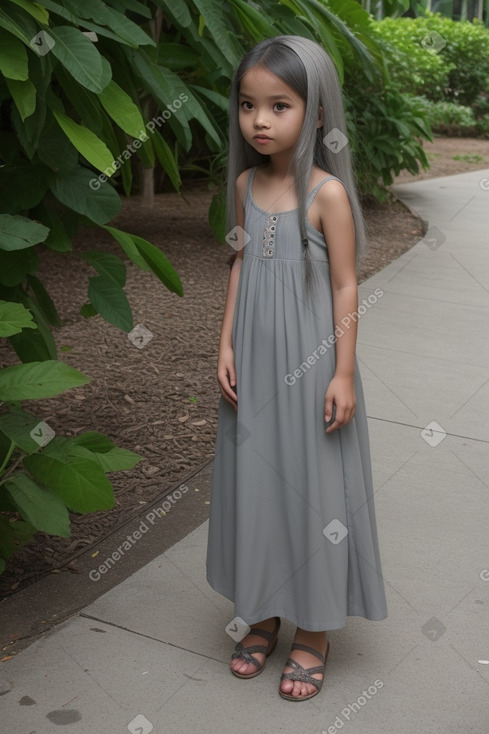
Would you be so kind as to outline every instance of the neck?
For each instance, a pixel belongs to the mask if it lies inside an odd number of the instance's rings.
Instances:
[[[270,169],[270,173],[275,177],[281,179],[288,179],[292,176],[291,163],[292,157],[290,151],[284,151],[284,152],[271,155],[269,163]]]

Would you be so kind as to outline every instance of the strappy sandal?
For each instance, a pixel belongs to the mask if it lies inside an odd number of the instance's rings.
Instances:
[[[279,688],[279,693],[282,698],[294,701],[302,701],[307,700],[317,695],[321,689],[323,683],[325,667],[330,647],[329,639],[328,644],[325,655],[324,655],[312,647],[298,643],[292,643],[291,652],[295,649],[306,651],[316,656],[323,663],[319,666],[313,667],[306,669],[296,661],[289,657],[286,663],[285,667],[291,667],[295,670],[282,674],[280,681],[289,680],[303,682],[314,685],[317,690],[305,696],[295,696],[285,693]],[[319,680],[312,677],[313,673],[323,673],[323,678]]]
[[[268,657],[274,650],[276,646],[281,621],[279,617],[275,617],[275,626],[273,632],[252,627],[249,634],[257,635],[264,638],[268,641],[268,645],[256,645],[244,647],[241,642],[237,643],[231,659],[239,659],[247,663],[250,663],[256,666],[257,670],[251,673],[247,674],[240,673],[231,668],[231,672],[236,676],[243,679],[253,678],[260,674],[263,670],[265,666],[266,660],[261,665],[258,661],[251,653],[263,653]]]

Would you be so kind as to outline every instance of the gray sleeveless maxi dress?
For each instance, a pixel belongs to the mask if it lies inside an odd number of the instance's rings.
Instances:
[[[367,420],[358,363],[355,370],[356,412],[350,423],[330,434],[325,433],[324,396],[335,369],[334,324],[326,244],[323,235],[307,222],[311,261],[317,276],[316,301],[307,300],[303,280],[304,259],[297,210],[269,214],[256,205],[250,192],[256,167],[250,171],[245,206],[245,230],[250,238],[244,249],[232,329],[238,403],[237,413],[221,395],[212,482],[207,553],[207,580],[213,589],[235,603],[235,615],[250,625],[275,615],[309,631],[331,630],[345,627],[347,615],[375,620],[384,619],[387,613],[376,526]],[[320,187],[329,177],[320,182],[308,196],[308,208]]]

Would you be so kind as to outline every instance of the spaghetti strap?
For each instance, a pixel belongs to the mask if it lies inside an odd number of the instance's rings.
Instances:
[[[308,209],[311,205],[319,190],[324,183],[330,180],[336,180],[342,183],[340,179],[334,176],[328,176],[317,184],[315,188],[309,193],[306,202],[306,209]]]
[[[257,166],[254,166],[250,171],[248,178],[246,196],[247,199],[249,199],[251,195],[251,189],[253,180],[256,170]]]

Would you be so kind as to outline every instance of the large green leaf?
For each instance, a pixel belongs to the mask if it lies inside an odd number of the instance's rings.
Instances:
[[[149,89],[164,111],[168,112],[166,105],[178,99],[179,95],[187,89],[179,77],[168,70],[155,65],[144,51],[135,52],[127,49],[127,54],[144,88]],[[187,122],[187,117],[181,106],[175,113],[170,114],[167,122],[174,132],[179,142],[186,151],[190,149],[192,138],[191,132]],[[174,79],[178,80],[177,84]]]
[[[24,466],[35,479],[56,492],[70,509],[76,512],[83,513],[113,508],[115,502],[112,487],[103,470],[97,461],[79,457],[73,458],[67,463],[43,454],[30,455],[24,459]]]
[[[53,335],[45,318],[42,312],[35,301],[21,289],[21,294],[19,298],[24,304],[33,314],[38,328],[34,331],[26,331],[10,336],[9,340],[17,355],[23,363],[42,362],[48,360],[56,360],[57,356],[57,350]]]
[[[23,121],[31,115],[33,114],[36,106],[36,90],[31,80],[21,81],[14,79],[6,79],[7,85],[17,108],[19,112],[20,116]]]
[[[237,66],[240,60],[242,53],[242,47],[238,44],[235,34],[232,34],[223,14],[222,2],[219,0],[192,0],[199,11],[216,45],[231,62],[233,66]]]
[[[144,131],[145,125],[139,109],[134,103],[129,95],[117,84],[112,80],[98,96],[103,106],[112,119],[118,124],[120,128],[130,135],[137,137]]]
[[[233,73],[234,67],[220,49],[214,42],[212,38],[206,36],[202,36],[196,22],[192,19],[190,24],[185,31],[185,40],[199,55],[205,68],[212,70],[208,78],[211,83],[218,79],[224,79],[227,86]]]
[[[23,282],[27,273],[33,274],[37,271],[39,263],[39,258],[34,248],[18,251],[4,251],[0,250],[0,284],[10,287],[17,286]]]
[[[56,326],[61,326],[62,322],[59,316],[56,308],[49,294],[40,280],[36,276],[28,275],[27,279],[38,306],[49,324]]]
[[[12,498],[23,518],[29,522],[36,530],[63,537],[70,537],[70,519],[66,505],[58,495],[50,489],[35,482],[24,473],[15,475],[4,484],[5,488]]]
[[[25,328],[37,329],[37,327],[32,318],[32,314],[20,303],[8,302],[0,300],[0,337],[7,337],[20,332]]]
[[[272,18],[270,18],[262,7],[258,8],[243,0],[230,0],[231,4],[235,7],[239,19],[248,29],[252,34],[255,41],[275,36],[277,33],[277,28],[274,27]]]
[[[116,38],[124,41],[135,47],[139,45],[155,45],[149,35],[141,28],[124,15],[109,7],[107,3],[102,2],[99,0],[84,0],[83,4],[76,0],[64,0],[64,4],[83,19],[92,19],[100,25],[107,26],[114,32]],[[88,28],[93,29],[91,25],[83,22],[83,26]]]
[[[12,214],[21,213],[38,205],[42,199],[48,187],[48,182],[47,178],[49,171],[43,164],[37,164],[24,160],[19,160],[11,164],[0,166],[0,212]]]
[[[49,229],[41,224],[25,217],[18,215],[0,214],[0,249],[8,251],[25,249],[44,241],[47,237],[49,233]]]
[[[189,84],[189,88],[194,91],[198,94],[208,99],[224,112],[228,113],[229,101],[227,97],[211,89],[206,88],[198,85],[193,84]]]
[[[131,451],[119,447],[115,447],[108,452],[104,453],[94,453],[82,446],[72,446],[69,451],[72,456],[78,456],[88,458],[96,461],[100,465],[104,472],[124,471],[133,468],[143,457]]]
[[[11,521],[6,517],[0,515],[0,556],[7,558],[21,548],[35,535],[36,531],[29,523],[19,520]],[[0,563],[0,568],[2,567]]]
[[[125,253],[130,259],[134,263],[141,269],[152,273],[152,268],[141,255],[133,241],[131,235],[123,231],[111,226],[105,226],[104,228],[114,237]]]
[[[48,360],[43,362],[35,362],[7,367],[0,371],[0,400],[10,402],[51,397],[69,389],[88,383],[91,380],[80,372],[61,362],[53,360]]]
[[[59,125],[72,144],[84,157],[91,164],[102,172],[111,168],[114,160],[112,154],[103,141],[98,138],[91,130],[75,122],[68,116],[53,110],[53,113]]]
[[[66,135],[62,130],[53,115],[51,111],[47,109],[45,123],[38,144],[36,152],[39,159],[54,172],[68,172],[72,170],[77,166],[79,158],[78,152]],[[31,118],[35,118],[35,113]],[[30,117],[27,122],[31,121]]]
[[[69,463],[75,457],[85,458],[97,462],[103,469],[104,473],[132,469],[143,457],[129,450],[114,445],[106,435],[95,432],[86,432],[75,439],[64,437],[53,438],[44,449],[43,454],[51,457],[65,464]]]
[[[159,131],[155,129],[151,138],[155,151],[159,161],[166,173],[167,173],[174,188],[178,191],[181,186],[181,178],[177,160],[175,158],[170,148]]]
[[[38,147],[46,120],[46,106],[44,101],[38,95],[34,112],[23,121],[17,107],[13,107],[11,113],[11,119],[18,139],[27,156],[32,159]]]
[[[0,7],[0,26],[19,39],[26,45],[29,46],[31,41],[36,35],[38,29],[33,19],[26,15],[16,8],[11,5],[7,11]]]
[[[77,26],[81,25],[81,19],[78,15],[54,0],[42,0],[43,6],[57,15],[71,22]]]
[[[82,254],[81,256],[95,268],[100,275],[106,275],[115,280],[118,285],[122,288],[124,287],[126,280],[126,269],[125,265],[120,258],[113,254],[94,250]]]
[[[369,17],[365,10],[356,2],[349,0],[340,0],[339,6],[337,14],[323,3],[318,0],[307,0],[307,4],[315,15],[319,23],[327,21],[332,28],[342,37],[347,41],[349,47],[358,57],[362,65],[362,69],[369,80],[373,81],[378,75],[378,70],[375,64],[373,57],[362,40],[360,40],[339,15],[342,12],[354,12],[360,23],[362,18],[366,25],[369,21]],[[354,10],[349,10],[351,5]]]
[[[159,43],[157,61],[159,64],[177,72],[187,69],[194,69],[198,66],[200,61],[198,53],[193,49],[186,45],[179,43],[167,42]]]
[[[108,275],[100,275],[89,279],[88,296],[92,305],[103,318],[110,323],[127,332],[131,331],[134,326],[132,312],[126,296],[123,290],[114,278]]]
[[[49,21],[49,15],[45,8],[41,7],[41,5],[37,3],[32,2],[29,0],[10,0],[10,2],[20,7],[31,15],[35,20],[44,25],[47,25]]]
[[[208,212],[208,221],[218,241],[224,244],[227,232],[226,219],[226,196],[225,191],[220,191],[213,196]]]
[[[137,465],[144,457],[127,449],[116,446],[107,453],[100,453],[96,454],[96,459],[100,464],[105,472],[110,472],[128,470]]]
[[[55,42],[51,52],[61,63],[79,84],[96,93],[100,93],[110,81],[111,77],[110,65],[100,54],[93,43],[79,29],[68,26],[56,26],[56,28],[51,27],[49,31]]]
[[[154,273],[158,279],[171,291],[183,296],[183,288],[178,274],[161,250],[144,239],[135,235],[127,233],[110,226],[104,227],[112,234],[129,258],[140,268]]]
[[[138,0],[120,0],[125,10],[134,12],[134,13],[138,14],[147,19],[152,19],[152,12],[150,8],[146,7],[143,3]]]
[[[168,259],[163,252],[146,240],[136,235],[131,235],[132,240],[137,248],[139,253],[150,267],[152,271],[165,286],[171,291],[183,297],[183,289],[180,278]]]
[[[29,54],[29,77],[37,92],[35,111],[23,123],[15,107],[12,111],[12,121],[17,132],[18,138],[28,157],[32,160],[34,154],[38,149],[39,141],[44,137],[47,114],[47,106],[46,101],[53,93],[50,88],[53,63],[57,65],[56,59],[49,54],[45,56],[39,56],[35,54]]]
[[[48,442],[44,439],[47,435],[46,424],[37,417],[19,407],[10,404],[8,412],[0,415],[0,430],[24,452],[30,454],[39,451],[40,446]]]
[[[69,450],[70,452],[77,448],[82,448],[91,453],[92,458],[96,459],[106,472],[130,469],[138,463],[143,457],[133,452],[114,445],[108,437],[98,432],[84,432],[72,440],[72,445]]]
[[[67,252],[72,250],[72,240],[61,217],[52,210],[42,206],[37,210],[36,214],[41,222],[50,228],[49,234],[43,244],[53,250],[59,252]]]
[[[22,42],[3,28],[0,28],[0,71],[6,78],[24,81],[28,79],[28,69],[27,54],[25,46]]]
[[[55,76],[71,105],[83,124],[90,129],[98,136],[103,138],[104,122],[103,118],[105,114],[98,95],[79,85],[74,85],[72,78],[64,68],[58,65],[54,72]]]
[[[183,27],[191,26],[192,20],[187,4],[181,0],[155,0],[155,3],[167,11],[173,20],[179,25]]]
[[[141,28],[124,15],[109,8],[108,18],[105,24],[114,31],[120,39],[133,45],[149,45],[154,46],[156,45],[150,36]]]
[[[88,431],[78,435],[73,441],[73,444],[82,446],[95,453],[106,453],[116,446],[106,435],[96,431]]]
[[[51,180],[51,190],[58,200],[75,211],[87,217],[98,224],[103,225],[112,219],[121,209],[122,203],[115,189],[108,183],[97,178],[86,168],[78,167],[70,172],[59,174]]]

